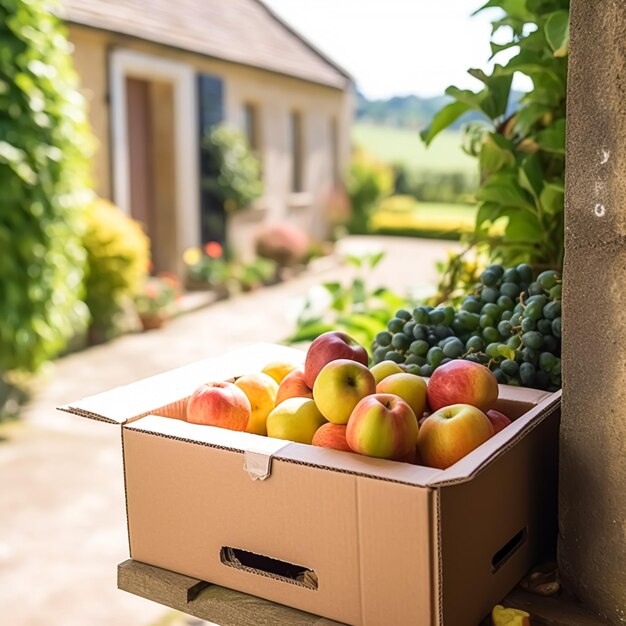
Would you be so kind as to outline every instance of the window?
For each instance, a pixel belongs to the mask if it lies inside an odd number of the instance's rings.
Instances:
[[[303,144],[302,117],[299,111],[293,111],[290,116],[290,143],[292,167],[292,172],[291,191],[295,193],[304,191],[303,184],[303,167],[304,153]]]
[[[243,129],[249,145],[251,149],[258,153],[260,152],[259,139],[258,114],[257,107],[253,104],[249,103],[245,103],[243,107]]]

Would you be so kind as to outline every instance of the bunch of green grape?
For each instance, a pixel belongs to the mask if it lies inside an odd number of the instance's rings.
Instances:
[[[458,310],[450,306],[419,306],[410,312],[401,308],[389,322],[387,331],[377,334],[372,347],[374,363],[390,360],[403,365],[407,372],[429,377],[437,367],[451,360],[460,358],[484,364],[490,368],[500,383],[556,391],[561,385],[561,279],[559,273],[553,270],[544,271],[535,277],[530,266],[523,264],[507,269],[495,264],[485,270],[475,291],[466,297]]]

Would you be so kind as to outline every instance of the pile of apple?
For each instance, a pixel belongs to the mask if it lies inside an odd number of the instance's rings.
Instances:
[[[498,397],[498,386],[495,376],[486,366],[470,361],[454,360],[437,369],[427,383],[423,378],[406,372],[396,363],[387,360],[368,368],[368,356],[365,349],[345,333],[328,332],[315,339],[307,352],[303,371],[291,363],[277,362],[268,364],[261,372],[241,376],[233,382],[212,382],[201,386],[190,396],[187,406],[187,422],[215,426],[376,457],[446,469],[511,423],[507,416],[492,409]]]

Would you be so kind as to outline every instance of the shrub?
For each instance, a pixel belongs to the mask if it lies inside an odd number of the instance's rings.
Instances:
[[[147,277],[141,286],[134,299],[136,311],[140,318],[161,318],[166,319],[170,317],[175,313],[176,306],[176,301],[181,294],[180,285],[178,280],[174,275],[168,274],[162,274],[160,275]]]
[[[115,328],[115,316],[122,310],[124,303],[136,295],[146,276],[149,263],[149,242],[140,225],[107,201],[99,199],[89,207],[87,218],[87,227],[83,240],[83,244],[87,252],[86,295],[85,300],[90,312],[92,325],[109,333]]]
[[[394,169],[394,194],[409,195],[422,202],[434,202],[453,203],[466,201],[476,191],[477,180],[473,180],[462,172],[437,172],[426,170],[418,170],[410,168],[404,164],[395,164]]]
[[[292,225],[283,223],[270,225],[262,228],[256,236],[256,252],[258,256],[274,261],[279,267],[287,267],[302,264],[306,258],[309,247],[309,238],[303,231]]]
[[[347,183],[347,189],[351,204],[351,213],[347,229],[354,234],[363,234],[368,232],[369,220],[378,202],[385,197],[391,194],[393,189],[393,172],[390,167],[380,162],[362,150],[356,150],[351,161]]]
[[[224,126],[218,126],[203,139],[202,148],[203,159],[208,172],[201,182],[203,189],[208,192],[223,205],[226,211],[233,211],[248,207],[252,202],[263,194],[260,159],[250,150],[245,137],[241,132]]]
[[[88,312],[81,300],[85,253],[80,244],[85,205],[89,200],[87,176],[91,142],[82,99],[78,93],[65,30],[46,2],[27,2],[23,0],[0,0],[0,187],[2,196],[0,220],[0,372],[10,370],[35,371],[44,363],[64,349],[70,337],[87,323]]]
[[[468,72],[485,85],[479,93],[450,86],[445,92],[454,99],[435,115],[430,126],[421,135],[426,143],[468,111],[478,111],[485,119],[485,123],[470,124],[466,130],[466,151],[478,158],[481,184],[476,196],[480,203],[471,244],[488,246],[492,258],[507,266],[526,261],[536,268],[561,268],[563,260],[564,238],[565,119],[568,45],[569,41],[568,16],[569,0],[529,0],[525,2],[511,2],[507,0],[490,0],[481,9],[500,7],[504,13],[493,24],[492,35],[506,26],[512,36],[506,43],[491,41],[492,57],[514,46],[519,51],[504,65],[496,64],[490,76],[477,68]],[[522,97],[516,111],[507,117],[512,77],[517,71],[532,79],[533,89]],[[504,234],[494,234],[492,225],[505,224]]]

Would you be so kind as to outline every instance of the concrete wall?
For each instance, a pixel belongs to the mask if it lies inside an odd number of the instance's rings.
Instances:
[[[350,149],[349,130],[352,118],[352,97],[350,93],[255,69],[206,58],[125,37],[70,25],[70,39],[75,47],[74,59],[88,103],[90,119],[100,145],[94,161],[94,178],[98,194],[112,198],[111,152],[111,136],[108,85],[108,55],[110,50],[117,48],[132,50],[189,64],[195,71],[216,75],[224,80],[224,102],[226,123],[243,129],[243,107],[245,103],[253,103],[258,110],[260,154],[263,164],[265,195],[251,209],[234,217],[231,232],[234,245],[246,255],[250,253],[254,230],[263,222],[291,220],[317,235],[325,235],[324,203],[333,186],[331,128],[333,118],[337,122],[339,141],[339,168],[344,173],[347,166]],[[305,160],[304,171],[304,192],[297,194],[291,193],[291,157],[289,151],[289,114],[293,109],[302,112]]]
[[[567,132],[566,251],[564,274],[563,399],[560,463],[560,524],[559,567],[567,586],[587,604],[616,624],[626,623],[626,146],[626,4],[621,0],[572,0]]]

